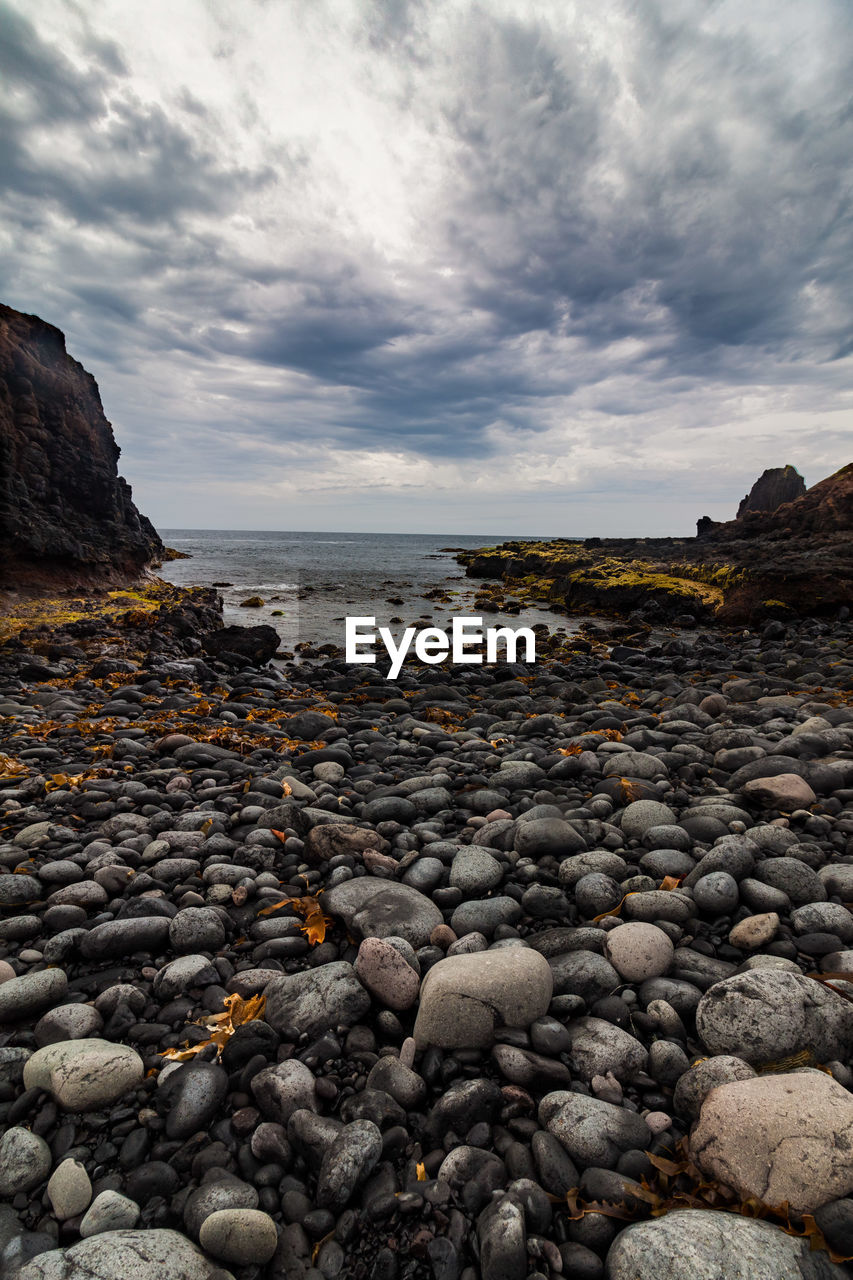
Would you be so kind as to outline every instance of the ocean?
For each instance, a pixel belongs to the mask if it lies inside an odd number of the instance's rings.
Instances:
[[[226,624],[273,625],[281,635],[283,651],[292,651],[299,642],[344,644],[344,621],[347,615],[374,616],[378,626],[390,626],[396,637],[405,625],[448,627],[454,614],[475,614],[473,599],[479,581],[467,578],[448,548],[469,549],[507,541],[507,535],[397,534],[159,529],[165,544],[193,558],[166,562],[159,574],[176,585],[220,585]],[[578,622],[544,608],[525,610],[517,616],[477,611],[485,626],[545,624],[574,631]],[[452,594],[450,604],[424,598],[425,594],[439,587]],[[259,607],[241,607],[241,602],[256,595],[265,602]]]

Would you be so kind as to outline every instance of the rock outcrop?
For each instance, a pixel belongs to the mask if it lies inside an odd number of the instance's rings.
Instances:
[[[749,512],[771,512],[786,503],[794,501],[807,493],[804,479],[792,465],[765,470],[739,505],[736,518],[740,519]]]
[[[853,601],[853,464],[849,464],[796,498],[771,510],[747,510],[736,519],[723,523],[700,519],[697,538],[589,539],[583,541],[509,542],[456,555],[469,576],[500,580],[502,588],[483,588],[475,601],[478,607],[518,613],[521,606],[547,601],[572,613],[614,613],[650,623],[713,620],[728,623],[758,622],[768,617],[833,614]],[[516,601],[503,599],[505,589],[515,593]]]
[[[772,510],[750,510],[738,519],[714,526],[711,537],[723,541],[781,535],[793,539],[811,538],[817,535],[832,537],[839,534],[848,535],[853,531],[853,462],[813,486],[796,499],[785,503]]]
[[[104,414],[95,378],[67,353],[62,332],[39,318],[0,304],[0,589],[73,587],[126,582],[160,559],[165,550],[151,523],[135,509],[129,485],[117,473],[119,450]]]

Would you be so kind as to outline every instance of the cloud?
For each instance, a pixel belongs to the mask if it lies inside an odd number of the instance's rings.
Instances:
[[[595,533],[613,529],[614,509],[638,531],[724,512],[764,466],[793,460],[813,480],[847,460],[853,288],[848,170],[853,131],[848,88],[853,12],[832,0],[749,5],[650,0],[647,4],[503,0],[373,0],[222,7],[151,0],[144,15],[119,0],[83,12],[58,0],[0,6],[0,283],[3,298],[64,328],[71,351],[96,373],[141,504],[162,524],[277,524],[284,494],[293,519],[344,518],[366,529],[386,520],[446,520],[536,530],[543,512],[558,533],[567,503]]]

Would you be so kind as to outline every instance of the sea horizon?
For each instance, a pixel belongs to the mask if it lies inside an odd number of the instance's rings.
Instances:
[[[468,549],[514,539],[506,535],[368,533],[359,531],[332,531],[179,529],[175,527],[159,530],[167,545],[189,557],[165,562],[158,573],[177,586],[215,586],[222,594],[225,625],[271,625],[280,633],[283,653],[292,652],[300,643],[344,645],[346,616],[370,616],[397,633],[404,625],[434,625],[444,629],[458,613],[477,616],[492,624],[504,621],[504,615],[474,605],[483,583],[468,578],[449,547]],[[572,621],[546,607],[525,609],[513,618],[513,626],[544,624],[575,629]]]

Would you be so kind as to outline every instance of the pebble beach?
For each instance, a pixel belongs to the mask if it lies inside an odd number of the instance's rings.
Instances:
[[[841,1280],[853,1250],[853,984],[853,717],[850,619],[771,622],[751,631],[591,628],[533,665],[405,667],[398,681],[336,657],[257,666],[201,649],[216,606],[195,598],[101,635],[96,621],[23,633],[0,652],[0,1273],[18,1280],[80,1280],[133,1273],[135,1280],[600,1280],[751,1275]]]

